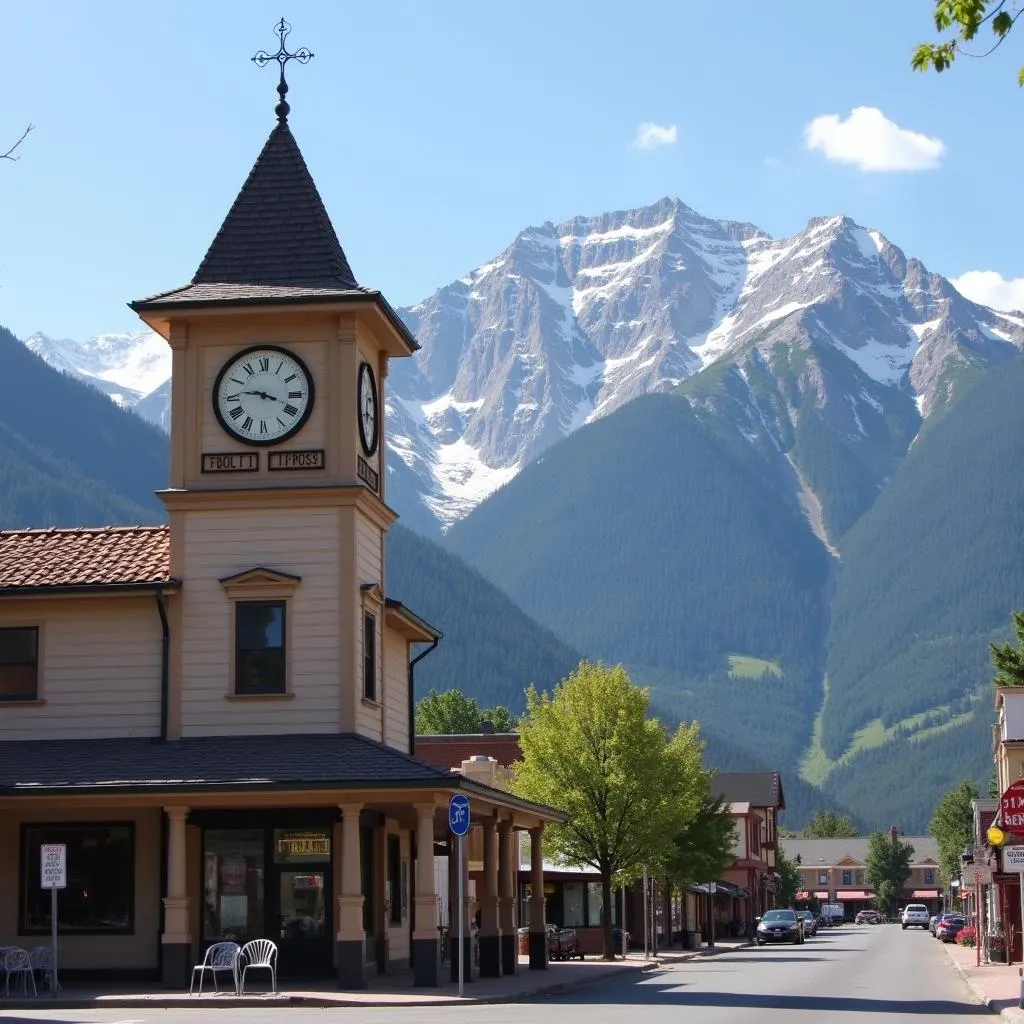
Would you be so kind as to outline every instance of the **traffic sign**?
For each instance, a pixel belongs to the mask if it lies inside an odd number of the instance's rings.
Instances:
[[[1000,810],[997,823],[1003,832],[1020,836],[1024,835],[1024,779],[1017,779],[1002,794],[1000,800]]]
[[[450,798],[449,809],[449,825],[452,832],[457,836],[463,836],[467,834],[470,824],[470,803],[468,797],[463,794],[455,794]]]
[[[42,844],[40,848],[40,867],[41,877],[40,886],[44,889],[63,889],[67,886],[66,874],[66,844]]]

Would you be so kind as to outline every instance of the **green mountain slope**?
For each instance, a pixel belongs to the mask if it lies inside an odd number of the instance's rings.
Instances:
[[[838,758],[861,728],[876,719],[890,727],[919,714],[939,709],[939,719],[964,712],[955,705],[974,692],[986,697],[976,714],[989,715],[991,670],[987,643],[1008,633],[1011,609],[1024,607],[1024,476],[1020,471],[1024,457],[1024,358],[1019,358],[987,376],[915,444],[884,493],[845,538],[828,642],[829,693],[824,709],[820,743],[828,757]],[[957,778],[958,765],[949,764],[950,779]]]
[[[527,617],[514,603],[461,559],[398,524],[390,529],[388,537],[388,592],[446,634],[437,649],[415,667],[417,696],[422,696],[430,689],[445,690],[456,687],[479,699],[483,707],[506,703],[515,713],[524,710],[524,689],[532,682],[540,689],[550,689],[576,667],[581,656],[549,631]]]
[[[823,590],[828,574],[828,557],[811,532],[781,468],[774,475],[757,449],[720,425],[706,426],[683,397],[659,395],[641,398],[565,439],[452,528],[445,541],[522,607],[587,656],[627,664],[638,682],[652,686],[656,703],[683,719],[697,719],[760,754],[763,763],[790,763],[809,734],[817,697],[815,654],[823,634]],[[754,677],[733,671],[728,654],[760,659],[778,667]]]
[[[26,348],[8,331],[0,326],[0,361],[5,368],[5,378],[16,383],[7,390],[0,406],[0,528],[151,523],[163,519],[163,507],[153,492],[167,484],[168,456],[166,435],[141,419],[122,410],[96,390],[54,370]]]

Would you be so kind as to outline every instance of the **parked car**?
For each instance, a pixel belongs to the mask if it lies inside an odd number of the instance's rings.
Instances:
[[[818,929],[818,918],[811,911],[805,910],[799,910],[795,912],[803,922],[805,936],[816,936]]]
[[[767,910],[762,918],[758,918],[755,939],[757,946],[770,942],[788,942],[801,945],[804,941],[804,931],[803,922],[792,909]]]
[[[877,910],[866,909],[858,912],[855,918],[855,924],[877,924],[881,923],[881,916]]]
[[[934,937],[936,931],[936,927],[942,915],[938,914],[931,916],[929,923],[929,928]]]
[[[904,909],[901,919],[901,926],[905,931],[908,927],[917,926],[929,930],[931,916],[926,905],[922,904],[908,904]]]
[[[943,914],[940,919],[936,927],[935,934],[936,938],[943,942],[954,942],[959,933],[967,924],[966,918],[960,915],[952,914]]]

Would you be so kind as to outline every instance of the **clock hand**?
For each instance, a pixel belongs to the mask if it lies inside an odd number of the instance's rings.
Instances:
[[[246,391],[242,394],[257,396],[269,400],[282,401],[279,399],[274,396],[262,391]]]

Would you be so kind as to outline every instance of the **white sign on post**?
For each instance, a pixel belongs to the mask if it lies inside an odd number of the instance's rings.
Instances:
[[[1003,870],[1006,872],[1020,872],[1024,871],[1024,846],[1008,846],[1003,848]]]
[[[66,844],[43,844],[40,848],[40,863],[41,877],[40,886],[44,889],[61,889],[66,887]]]

